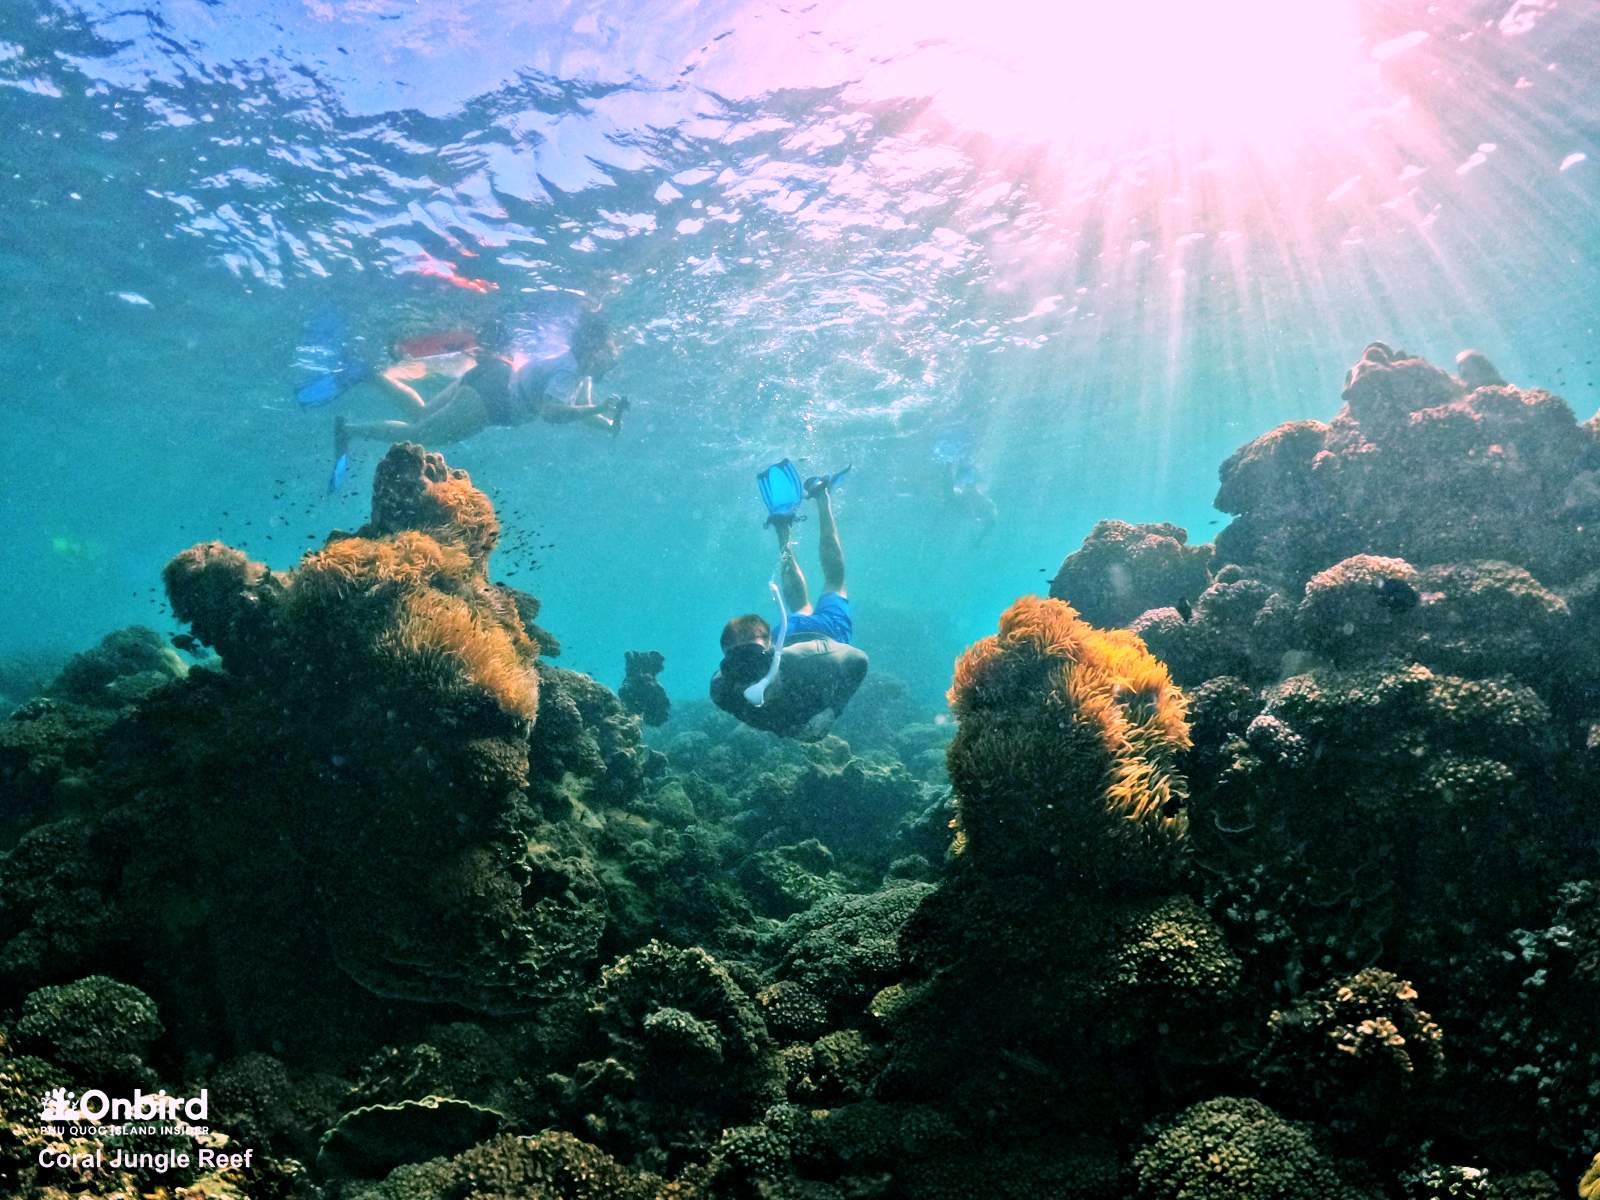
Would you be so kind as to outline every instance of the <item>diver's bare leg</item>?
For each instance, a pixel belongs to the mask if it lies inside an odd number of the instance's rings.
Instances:
[[[381,390],[415,412],[417,416],[410,421],[346,422],[344,428],[350,436],[372,440],[394,440],[398,438],[420,438],[419,429],[427,420],[444,414],[461,395],[464,388],[458,379],[440,391],[431,406],[426,405],[421,396],[408,386],[382,373],[375,380]]]
[[[490,423],[489,413],[481,397],[469,386],[452,385],[441,397],[449,392],[449,401],[427,411],[421,418],[408,422],[394,420],[364,423],[347,423],[344,428],[349,436],[377,440],[409,440],[428,446],[446,446],[465,439],[487,428]]]
[[[348,437],[369,440],[410,440],[415,428],[420,422],[413,423],[400,420],[386,420],[370,422],[345,422],[342,427]]]
[[[836,592],[842,596],[846,595],[845,568],[843,552],[831,505],[831,495],[827,488],[822,488],[814,496],[817,505],[819,528],[819,553],[822,563],[825,591]]]
[[[373,378],[374,383],[388,398],[397,403],[403,411],[422,413],[428,406],[417,390],[390,374],[397,369],[392,367],[387,370],[377,373]]]
[[[780,558],[780,585],[785,606],[793,613],[808,610],[810,605],[807,582],[793,552],[790,521],[773,520],[772,524],[777,538]]]

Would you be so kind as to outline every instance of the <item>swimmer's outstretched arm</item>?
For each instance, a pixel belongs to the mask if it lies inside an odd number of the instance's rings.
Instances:
[[[587,375],[579,379],[567,401],[560,403],[548,403],[544,405],[541,414],[543,420],[551,424],[586,423],[609,430],[616,426],[616,418],[606,405],[598,405],[593,402],[593,379]]]

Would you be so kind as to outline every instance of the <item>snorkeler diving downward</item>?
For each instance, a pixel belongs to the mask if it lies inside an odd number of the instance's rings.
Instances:
[[[804,489],[816,503],[825,591],[812,607],[805,578],[794,556],[790,537],[797,497],[792,507],[774,507],[770,496],[768,502],[779,549],[778,585],[785,616],[780,632],[781,646],[774,647],[771,626],[756,613],[730,619],[720,636],[724,658],[709,687],[713,702],[745,724],[780,736],[811,740],[823,737],[864,680],[869,664],[867,655],[852,645],[853,623],[846,591],[844,558],[832,507],[830,489],[842,473],[808,481]],[[787,468],[787,478],[799,482],[787,460],[773,471]]]

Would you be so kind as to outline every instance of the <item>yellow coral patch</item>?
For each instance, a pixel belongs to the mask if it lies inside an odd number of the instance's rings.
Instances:
[[[1578,1185],[1578,1194],[1581,1200],[1600,1200],[1600,1153],[1596,1155],[1582,1177]]]

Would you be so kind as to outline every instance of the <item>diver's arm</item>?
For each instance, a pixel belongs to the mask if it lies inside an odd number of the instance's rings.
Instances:
[[[869,665],[869,657],[855,646],[841,645],[832,653],[843,660],[835,679],[835,685],[830,707],[835,714],[841,712],[865,679]]]
[[[551,424],[588,423],[611,431],[616,424],[616,417],[607,410],[608,406],[593,403],[592,396],[593,380],[588,376],[582,376],[565,402],[546,402],[541,409],[542,419]]]
[[[820,654],[807,661],[827,666],[826,678],[811,682],[812,690],[818,695],[832,693],[822,706],[786,734],[804,742],[816,741],[827,735],[867,673],[868,659],[865,653],[853,647],[835,643],[826,655]]]
[[[816,737],[819,726],[824,731],[831,720],[818,721],[826,713],[838,714],[855,690],[865,673],[865,655],[839,643],[820,639],[798,643],[786,648],[778,675],[767,691],[764,705],[759,710],[769,723],[760,726],[785,736],[800,736],[809,729]],[[858,672],[853,669],[840,673],[839,652],[860,657],[862,664]]]
[[[546,419],[558,423],[562,423],[578,419],[600,410],[602,406],[593,403],[593,382],[590,376],[585,375],[578,378],[574,386],[565,399],[560,401],[551,401],[545,405]]]
[[[727,680],[719,671],[713,676],[710,687],[710,697],[715,705],[741,722],[755,729],[782,734],[782,712],[772,706],[772,695],[769,690],[768,703],[759,708],[751,704],[745,697],[742,689]]]

